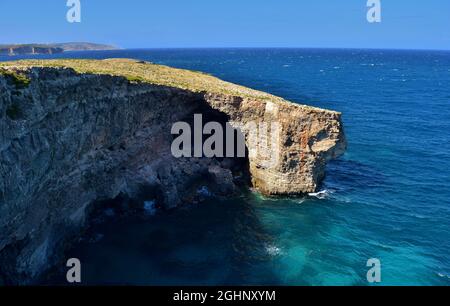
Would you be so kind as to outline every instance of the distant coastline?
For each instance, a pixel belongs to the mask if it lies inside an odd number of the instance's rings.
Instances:
[[[120,48],[110,45],[92,43],[80,42],[70,42],[68,43],[40,44],[16,44],[0,45],[0,55],[7,55],[11,56],[18,55],[46,54],[53,54],[62,53],[66,51],[81,51],[108,50],[115,50]]]

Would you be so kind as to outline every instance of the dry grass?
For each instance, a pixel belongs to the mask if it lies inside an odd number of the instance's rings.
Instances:
[[[125,77],[132,82],[142,82],[179,88],[196,92],[204,92],[224,94],[243,97],[268,100],[275,102],[287,102],[282,98],[266,93],[223,81],[205,73],[173,68],[166,66],[160,65],[129,59],[111,59],[99,60],[77,59],[58,59],[56,60],[23,60],[11,62],[0,62],[0,68],[21,70],[33,67],[62,67],[71,68],[80,73],[102,74]],[[311,108],[311,110],[316,109],[308,106],[301,106]]]

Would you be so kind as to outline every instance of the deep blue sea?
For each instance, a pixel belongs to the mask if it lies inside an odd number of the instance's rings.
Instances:
[[[366,261],[371,257],[381,260],[381,285],[450,285],[450,52],[429,51],[299,49],[216,49],[162,50],[130,50],[64,53],[52,57],[95,58],[121,57],[137,59],[210,73],[222,79],[274,94],[295,102],[341,111],[349,144],[347,153],[337,161],[330,163],[321,193],[301,198],[265,198],[253,192],[225,201],[212,200],[199,204],[149,216],[107,221],[95,228],[96,233],[93,239],[79,243],[69,254],[81,259],[84,283],[91,284],[271,284],[294,285],[368,285]]]

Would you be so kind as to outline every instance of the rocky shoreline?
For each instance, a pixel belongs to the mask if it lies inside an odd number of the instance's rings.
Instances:
[[[196,201],[200,190],[204,186],[219,196],[225,196],[237,192],[239,186],[248,185],[267,195],[294,195],[317,191],[325,172],[326,162],[341,155],[347,149],[340,113],[292,103],[271,95],[222,81],[205,74],[123,59],[110,60],[21,61],[0,63],[0,279],[6,284],[20,284],[31,283],[60,259],[62,252],[86,224],[89,213],[95,203],[123,198],[138,206],[153,200],[162,209],[170,209],[182,204]],[[268,156],[276,154],[278,163],[268,168],[258,156],[250,154],[242,158],[175,158],[171,153],[171,127],[174,122],[190,120],[197,113],[203,114],[205,121],[230,122],[245,124],[249,122],[278,122],[281,126],[280,137],[276,139],[279,150],[265,152]],[[250,142],[246,132],[246,148],[249,153],[265,139]]]

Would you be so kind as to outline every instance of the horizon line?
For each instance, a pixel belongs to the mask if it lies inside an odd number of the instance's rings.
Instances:
[[[151,50],[178,49],[183,50],[190,49],[194,50],[197,49],[319,49],[342,50],[390,50],[397,51],[395,50],[404,51],[450,51],[450,49],[418,48],[409,48],[371,47],[289,47],[277,47],[275,46],[271,47],[267,46],[259,47],[261,46],[255,47],[247,46],[235,47],[231,46],[215,47],[158,47],[119,47],[115,46],[119,49],[116,50]],[[108,51],[114,51],[113,49]]]
[[[82,50],[64,51],[67,52],[100,51],[108,51],[131,50],[202,50],[209,49],[213,50],[228,49],[245,49],[249,50],[262,49],[282,49],[291,50],[295,49],[297,50],[301,49],[310,50],[362,50],[385,51],[441,51],[448,52],[450,49],[426,48],[391,47],[334,47],[326,46],[328,47],[298,46],[197,46],[183,47],[179,46],[171,47],[123,47],[113,43],[94,42],[82,41],[83,42],[69,41],[71,42],[37,43],[0,43],[0,46],[5,45],[22,45],[39,44],[46,45],[72,43],[85,43],[103,45],[109,45],[118,49],[104,50]]]
[[[408,48],[374,47],[291,47],[293,46],[286,47],[266,46],[260,46],[256,47],[246,46],[222,46],[218,47],[214,46],[207,46],[179,47],[181,46],[173,47],[122,47],[114,44],[110,44],[117,48],[118,49],[112,50],[89,50],[92,51],[109,51],[132,50],[200,50],[204,50],[237,49],[247,50],[256,49],[282,49],[291,50],[308,49],[312,50],[316,49],[325,50],[362,50],[385,51],[438,51],[449,52],[450,48],[448,49],[422,48]],[[83,52],[81,51],[64,51],[67,52]],[[108,44],[110,43],[97,43],[100,44]]]

